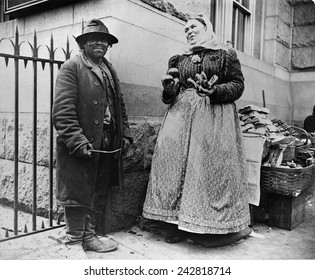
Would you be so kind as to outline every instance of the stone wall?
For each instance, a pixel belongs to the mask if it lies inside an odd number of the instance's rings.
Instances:
[[[293,21],[292,56],[292,69],[315,69],[315,4],[310,0],[292,0],[290,1],[294,8]]]
[[[114,188],[111,193],[108,207],[106,231],[114,231],[123,228],[135,222],[137,217],[141,214],[142,206],[146,190],[153,151],[157,135],[160,125],[160,121],[138,120],[136,121],[130,121],[131,129],[134,141],[124,159],[125,181],[125,185],[124,189]],[[19,134],[19,173],[18,177],[19,185],[18,193],[19,203],[19,208],[30,212],[32,208],[33,184],[33,179],[32,174],[33,170],[32,159],[33,152],[32,135],[32,116],[29,114],[20,117]],[[12,114],[0,114],[1,131],[0,146],[0,202],[7,204],[13,204],[14,198],[14,119]],[[37,198],[38,214],[47,217],[49,209],[49,129],[49,116],[44,114],[39,116],[37,126],[37,139],[38,143],[37,156]],[[56,217],[58,210],[54,199],[54,213]],[[54,180],[54,195],[55,193],[55,178]],[[55,168],[53,172],[54,179],[55,177]]]
[[[292,8],[290,4],[287,0],[280,0],[276,1],[266,1],[266,5],[265,9],[266,11],[265,18],[264,51],[263,59],[267,62],[278,65],[284,68],[289,70],[290,66],[291,40],[291,28]]]
[[[167,13],[180,19],[185,20],[186,18],[186,14],[178,11],[170,1],[160,0],[140,0],[140,1],[153,7],[163,12]]]
[[[139,116],[130,122],[135,141],[125,158],[124,162],[126,185],[124,190],[115,189],[111,194],[111,199],[109,204],[110,222],[107,226],[108,230],[117,229],[133,222],[140,212],[148,179],[153,149],[160,123],[159,118],[163,116],[166,107],[160,100],[161,85],[160,77],[166,70],[168,58],[177,53],[181,53],[185,46],[185,39],[182,35],[183,23],[180,19],[187,12],[198,12],[207,9],[209,2],[202,0],[187,1],[175,0],[146,0],[142,1],[112,0],[92,0],[64,8],[7,22],[1,24],[0,37],[12,37],[16,26],[18,26],[24,41],[31,41],[34,28],[36,26],[40,44],[49,44],[51,32],[56,40],[56,46],[64,47],[66,35],[70,35],[70,49],[76,50],[76,44],[71,35],[81,34],[81,18],[100,17],[109,27],[111,32],[119,38],[119,44],[110,50],[108,57],[119,74],[129,116]],[[313,105],[313,97],[314,79],[309,72],[295,78],[287,70],[277,67],[287,68],[291,38],[289,30],[291,12],[294,8],[294,17],[304,20],[298,27],[314,25],[314,11],[310,12],[314,7],[309,5],[312,1],[267,0],[266,5],[266,14],[269,18],[265,20],[266,39],[264,47],[266,62],[238,52],[245,78],[245,92],[237,103],[238,107],[249,104],[262,105],[262,89],[265,93],[267,106],[271,111],[272,117],[280,118],[288,122],[292,122],[292,110],[294,121],[301,121]],[[12,113],[14,109],[14,83],[10,81],[15,75],[0,75],[3,86],[0,92],[0,132],[0,196],[6,203],[13,203],[14,168],[14,122]],[[27,71],[32,71],[21,67],[20,110],[19,147],[19,180],[20,184],[19,197],[20,206],[29,209],[31,205],[32,189],[32,125],[31,120],[32,96],[26,94],[32,91],[32,84]],[[39,98],[37,166],[38,179],[38,206],[42,215],[47,215],[49,163],[49,115],[49,89],[45,79],[40,77]],[[313,47],[294,47],[303,50],[305,54],[312,53]],[[309,63],[312,59],[306,55],[305,61]],[[141,2],[152,4],[150,8]],[[303,61],[300,56],[296,63]],[[14,64],[10,60],[8,68]],[[314,32],[307,35],[312,37]],[[145,120],[145,115],[150,118]]]

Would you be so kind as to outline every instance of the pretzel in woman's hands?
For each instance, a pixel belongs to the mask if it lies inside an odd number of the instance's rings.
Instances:
[[[214,93],[215,89],[213,88],[214,84],[218,81],[218,76],[214,75],[212,76],[210,80],[209,81],[204,71],[202,71],[201,74],[196,74],[195,76],[197,80],[195,81],[191,78],[190,78],[186,81],[192,83],[197,90],[197,94],[202,97],[210,96]]]

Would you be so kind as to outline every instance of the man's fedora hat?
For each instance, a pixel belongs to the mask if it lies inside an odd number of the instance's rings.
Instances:
[[[89,35],[93,35],[93,34],[97,35],[101,35],[106,39],[107,39],[110,45],[118,43],[118,40],[114,35],[110,34],[108,29],[101,20],[97,19],[93,19],[88,22],[88,23],[83,29],[83,30],[82,34],[76,37],[75,38],[78,43],[84,43],[86,39]]]

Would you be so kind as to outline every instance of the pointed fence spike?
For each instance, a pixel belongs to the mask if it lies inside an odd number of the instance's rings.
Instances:
[[[25,223],[24,229],[24,233],[28,233],[27,226]]]
[[[14,49],[14,53],[15,55],[19,55],[20,48],[19,39],[19,33],[18,26],[16,26],[15,38]]]
[[[43,70],[45,69],[45,62],[43,61],[41,62]]]
[[[8,229],[6,229],[5,236],[7,239],[9,236],[9,234]]]
[[[45,229],[44,221],[42,221],[41,228],[44,229]]]
[[[62,63],[58,63],[58,71],[61,67]]]
[[[24,59],[24,63],[25,69],[27,66],[28,60],[26,59]]]
[[[33,55],[34,57],[38,57],[38,53],[37,38],[37,33],[35,29],[34,30],[34,39],[33,44],[34,46],[33,51]]]
[[[8,66],[9,58],[10,57],[4,57],[6,66]]]

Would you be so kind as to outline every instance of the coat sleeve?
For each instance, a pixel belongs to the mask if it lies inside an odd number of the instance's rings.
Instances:
[[[241,97],[244,90],[244,77],[241,70],[241,66],[236,53],[233,49],[228,49],[226,52],[224,61],[223,66],[223,76],[221,82],[217,85],[214,86],[216,90],[213,96],[211,96],[211,103],[228,103],[233,102]]]
[[[128,118],[124,101],[123,96],[123,94],[120,94],[121,113],[122,119],[122,133],[124,138],[128,138],[131,144],[132,142],[133,144],[133,139],[130,130]]]
[[[168,66],[168,71],[171,68],[178,68],[178,66],[180,55],[174,55],[169,59]],[[173,101],[176,97],[176,94],[175,97],[173,96],[170,97],[166,91],[164,89],[162,92],[162,102],[166,104],[169,104],[173,102]]]
[[[55,98],[52,111],[52,120],[60,141],[64,143],[71,153],[75,152],[79,147],[89,142],[85,136],[79,122],[77,114],[77,108],[79,92],[78,91],[77,73],[76,64],[71,61],[66,61],[62,66],[59,71],[56,79]]]

